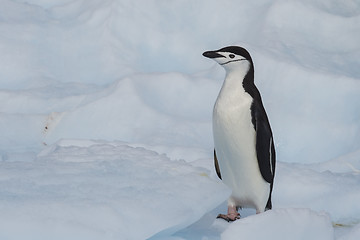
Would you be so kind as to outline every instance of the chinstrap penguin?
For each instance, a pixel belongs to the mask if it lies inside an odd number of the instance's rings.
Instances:
[[[228,221],[233,221],[241,217],[237,210],[242,207],[250,207],[256,209],[256,213],[260,213],[272,208],[271,198],[275,169],[275,150],[271,127],[261,99],[260,93],[254,83],[254,66],[250,55],[246,49],[236,46],[230,46],[214,51],[203,52],[203,56],[214,60],[226,69],[226,76],[223,84],[214,106],[213,113],[214,160],[215,166],[218,177],[228,186],[232,189],[232,194],[228,201],[228,214],[219,214],[217,218],[222,218]]]

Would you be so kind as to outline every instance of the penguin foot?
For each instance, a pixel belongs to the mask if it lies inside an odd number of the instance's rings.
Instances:
[[[238,213],[234,214],[236,213],[230,213],[226,214],[220,214],[216,217],[219,218],[226,220],[224,221],[230,222],[234,221],[238,219],[240,219],[240,214]]]
[[[228,207],[228,212],[225,216],[225,214],[220,214],[216,217],[219,218],[221,218],[229,222],[234,221],[238,219],[240,219],[240,214],[238,212],[238,207],[230,205]]]

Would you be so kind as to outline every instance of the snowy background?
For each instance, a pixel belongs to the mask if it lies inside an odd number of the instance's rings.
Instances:
[[[162,1],[158,0],[0,0],[0,239],[171,239],[175,240],[192,239],[259,239],[263,237],[275,239],[360,239],[360,0],[294,0],[226,1],[204,0],[195,1],[187,0]],[[226,211],[226,200],[230,192],[217,178],[213,168],[212,151],[211,112],[225,73],[221,67],[200,55],[207,50],[214,50],[229,45],[239,45],[248,49],[255,63],[255,81],[262,94],[275,137],[278,162],[273,197],[274,210],[258,215],[248,208],[241,211],[242,219],[233,223],[215,219],[217,214]]]

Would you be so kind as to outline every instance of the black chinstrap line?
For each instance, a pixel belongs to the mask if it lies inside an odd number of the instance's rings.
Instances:
[[[231,60],[227,62],[226,62],[219,65],[224,65],[230,63],[230,62],[234,62],[246,60],[247,59],[239,59],[237,60]]]

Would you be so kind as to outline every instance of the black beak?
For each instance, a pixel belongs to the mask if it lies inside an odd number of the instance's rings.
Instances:
[[[204,56],[208,58],[215,58],[226,57],[220,54],[215,51],[207,51],[203,53],[203,57]]]

